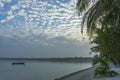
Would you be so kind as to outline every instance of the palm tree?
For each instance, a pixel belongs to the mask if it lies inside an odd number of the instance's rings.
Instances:
[[[96,46],[91,48],[91,51],[97,53],[95,52],[100,52],[100,55],[95,56],[93,59],[93,65],[100,64],[96,69],[94,73],[94,77],[101,76],[114,76],[118,74],[114,71],[111,71],[108,63],[110,61],[112,61],[116,66],[119,65],[118,60],[120,60],[117,56],[118,56],[118,53],[115,51],[118,51],[117,48],[114,48],[114,44],[112,43],[120,43],[117,41],[113,41],[116,40],[118,40],[118,37],[116,37],[116,38],[114,36],[114,34],[113,30],[110,30],[113,28],[107,28],[109,29],[105,29],[104,31],[101,29],[97,29],[96,34],[97,32],[97,36],[93,39],[91,43],[97,44],[96,45]],[[107,36],[110,35],[111,37]],[[115,39],[114,39],[112,38],[114,37],[115,38]],[[120,53],[120,50],[119,51]],[[114,54],[115,53],[117,54]]]
[[[105,60],[109,61],[109,60],[113,62],[116,65],[120,65],[120,58],[119,60],[120,54],[120,22],[120,0],[78,0],[77,5],[78,14],[80,15],[83,11],[84,15],[83,16],[82,26],[81,30],[83,34],[83,29],[86,25],[87,29],[87,33],[88,33],[90,38],[94,35],[92,34],[97,34],[91,42],[96,44],[96,46],[92,48],[91,49],[92,52],[98,52],[101,54],[98,57],[98,59],[96,59],[92,62],[96,61],[94,62],[100,63],[101,66],[96,69],[95,73],[95,75],[97,71],[98,72],[100,76],[105,70],[107,74],[108,72],[112,74],[116,73],[114,72],[109,70],[109,66],[101,64],[101,60],[103,63],[103,60],[106,62]]]
[[[109,61],[113,62],[116,67],[117,67],[119,66],[120,68],[120,57],[119,59],[120,55],[120,39],[119,35],[120,35],[119,33],[114,31],[112,28],[112,27],[108,28],[104,29],[106,30],[98,29],[96,30],[97,36],[90,42],[96,44],[96,46],[91,48],[91,51],[97,53],[95,52],[100,52],[100,55],[94,57],[93,60],[93,65],[100,64],[100,66],[96,68],[95,73],[94,72],[95,77],[99,75],[112,76],[116,75],[118,74],[114,71],[110,71],[110,69],[108,63]]]
[[[96,44],[96,46],[91,48],[91,51],[97,53],[95,52],[99,52],[101,54],[99,55],[107,58],[111,61],[117,66],[119,66],[120,64],[120,57],[119,59],[120,55],[120,37],[119,36],[120,34],[116,32],[112,29],[112,27],[108,28],[107,27],[104,31],[101,29],[97,29],[96,34],[97,32],[97,36],[90,42]]]
[[[120,4],[120,0],[78,0],[77,5],[78,14],[80,15],[80,13],[84,12],[83,20],[82,25],[82,30],[83,32],[83,28],[86,24],[87,28],[87,32],[88,32],[90,36],[93,35],[96,30],[96,28],[102,28],[104,29],[106,27],[113,27],[115,31],[116,30],[119,30],[118,32],[120,32]],[[92,3],[91,7],[90,5],[89,7],[90,3]]]
[[[111,77],[117,75],[118,73],[112,70],[111,71],[109,65],[107,61],[108,61],[108,58],[107,58],[103,56],[102,57],[97,55],[95,57],[94,55],[93,61],[93,65],[100,64],[96,69],[94,73],[94,77],[101,76],[110,76]]]

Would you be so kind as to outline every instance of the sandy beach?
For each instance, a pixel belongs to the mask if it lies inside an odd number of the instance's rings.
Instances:
[[[94,72],[94,71],[96,67],[93,67],[83,70],[69,74],[65,76],[55,79],[56,80],[120,80],[120,68],[114,67],[112,64],[111,69],[119,73],[117,76],[111,77],[105,77],[93,78]]]
[[[76,72],[72,73],[62,77],[55,79],[56,80],[93,80],[93,75],[95,68],[96,67],[92,67],[90,68]]]

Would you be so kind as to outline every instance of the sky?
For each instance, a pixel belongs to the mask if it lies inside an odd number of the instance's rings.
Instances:
[[[81,21],[81,17],[77,15],[76,4],[76,0],[0,0],[0,57],[8,57],[12,58],[13,57],[22,57],[26,58],[31,57],[35,58],[48,57],[82,57],[93,56],[89,54],[91,45],[90,44],[88,40],[88,38],[85,32],[84,32],[82,36],[81,31],[81,25],[80,27]]]

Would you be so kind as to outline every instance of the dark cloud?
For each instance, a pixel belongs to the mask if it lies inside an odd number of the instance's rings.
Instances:
[[[24,40],[20,40],[20,39],[18,40],[5,37],[2,37],[1,35],[0,40],[0,57],[67,57],[74,56],[72,57],[77,56],[92,56],[88,54],[89,52],[90,45],[87,43],[82,44],[73,40],[70,40],[63,37],[60,37],[54,38],[50,40],[46,41],[47,45],[36,43],[28,43]],[[48,44],[51,43],[50,45]]]

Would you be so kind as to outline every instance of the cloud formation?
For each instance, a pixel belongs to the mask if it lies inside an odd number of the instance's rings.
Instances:
[[[76,0],[66,0],[68,1],[62,0],[19,0],[14,4],[15,5],[9,4],[13,2],[13,0],[2,0],[0,2],[2,9],[0,9],[1,10],[3,9],[5,13],[4,17],[1,19],[0,20],[0,35],[12,38],[18,39],[22,39],[26,40],[27,39],[30,41],[36,41],[40,42],[45,40],[49,40],[52,38],[62,37],[73,40],[81,41],[83,37],[82,36],[80,32],[81,30],[80,26],[81,20],[77,15],[75,7],[76,7]],[[5,2],[10,5],[8,10],[5,10]],[[87,38],[86,35],[87,34],[83,34],[84,37]],[[85,40],[87,40],[86,38]]]
[[[19,57],[29,58],[33,58],[48,57],[74,57],[78,56],[76,57],[83,56],[92,56],[94,55],[90,55],[88,54],[90,50],[89,47],[90,49],[90,45],[87,43],[82,44],[78,45],[74,44],[72,40],[67,39],[63,37],[59,37],[50,39],[49,41],[45,40],[46,41],[40,41],[45,43],[41,43],[41,45],[36,43],[27,43],[22,40],[17,40],[12,38],[8,38],[6,37],[0,36],[0,53],[1,51],[0,57],[7,57],[12,58],[17,57],[21,58]],[[49,44],[52,43],[51,45]]]
[[[68,57],[73,56],[71,57],[80,56],[90,56],[88,54],[90,46],[87,42],[87,35],[84,32],[82,37],[81,32],[81,26],[80,28],[81,22],[81,17],[78,17],[77,13],[76,12],[76,1],[78,0],[0,0],[0,53],[1,51],[0,57]],[[84,43],[82,42],[86,42],[87,43]]]

